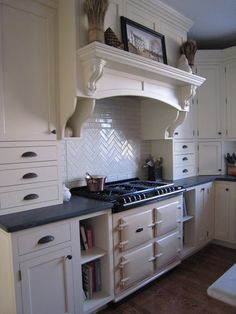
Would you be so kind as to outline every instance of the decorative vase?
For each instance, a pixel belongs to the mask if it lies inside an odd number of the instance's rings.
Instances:
[[[88,39],[89,43],[96,41],[104,43],[104,21],[106,12],[109,4],[108,0],[85,0],[84,3],[84,10],[87,15],[88,21]]]
[[[182,54],[179,59],[177,63],[177,68],[181,69],[182,70],[187,72],[192,73],[192,70],[185,55],[183,54]]]

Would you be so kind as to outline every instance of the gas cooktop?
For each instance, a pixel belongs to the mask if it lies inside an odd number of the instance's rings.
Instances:
[[[114,182],[106,183],[103,191],[99,192],[90,192],[87,187],[80,187],[71,189],[71,193],[74,194],[86,197],[100,200],[104,201],[108,201],[113,203],[113,212],[121,211],[128,208],[131,208],[142,205],[143,203],[161,198],[179,193],[184,191],[183,187],[176,186],[175,187],[173,183],[169,183],[161,181],[143,181],[136,178]]]

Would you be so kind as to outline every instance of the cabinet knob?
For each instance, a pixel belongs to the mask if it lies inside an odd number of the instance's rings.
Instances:
[[[20,156],[24,158],[27,157],[36,157],[37,155],[37,153],[30,151],[26,152],[25,152]]]
[[[52,134],[56,134],[56,130],[55,129],[51,131]]]
[[[72,258],[72,255],[68,255],[65,257],[69,260],[73,259]]]
[[[189,170],[185,169],[181,172],[186,173],[188,173],[188,171]]]
[[[222,132],[218,132],[218,135],[222,135]]]
[[[177,135],[180,133],[176,132],[173,134],[177,136]]]
[[[50,235],[46,235],[48,236],[45,236],[38,240],[38,244],[45,244],[53,241],[54,240],[54,236]]]
[[[218,169],[219,172],[223,171],[221,170],[223,169]]]
[[[187,145],[183,145],[182,147],[183,149],[187,149],[189,147]]]
[[[229,191],[229,188],[226,188],[225,191]]]
[[[205,191],[205,188],[201,188],[201,191]]]
[[[183,157],[182,160],[183,161],[187,161],[189,159],[187,157]]]

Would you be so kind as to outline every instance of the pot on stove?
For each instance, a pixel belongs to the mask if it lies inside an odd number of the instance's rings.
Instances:
[[[93,176],[87,174],[86,179],[87,186],[89,191],[94,192],[99,192],[104,190],[104,186],[106,178],[106,176],[97,175],[93,175]]]

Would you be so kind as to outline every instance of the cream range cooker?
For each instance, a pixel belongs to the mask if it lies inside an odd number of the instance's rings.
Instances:
[[[133,179],[106,184],[104,191],[93,193],[89,192],[86,187],[72,189],[72,193],[81,195],[92,198],[113,202],[113,223],[114,267],[114,278],[115,301],[118,301],[174,267],[180,263],[180,256],[182,245],[182,219],[183,189],[172,184],[163,182],[141,181],[136,178]]]

